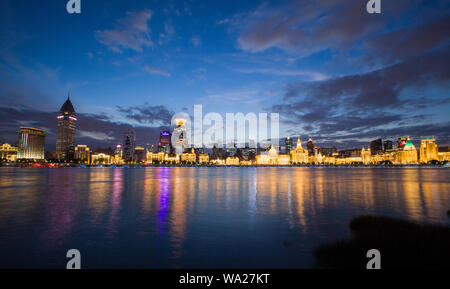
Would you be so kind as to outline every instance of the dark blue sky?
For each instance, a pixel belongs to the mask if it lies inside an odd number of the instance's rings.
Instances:
[[[379,137],[392,139],[410,135],[416,142],[422,137],[436,136],[439,145],[450,145],[450,56],[450,1],[382,1],[382,14],[367,14],[364,0],[243,1],[115,1],[81,0],[83,13],[70,15],[65,10],[66,1],[1,0],[0,14],[0,141],[16,142],[19,125],[29,125],[46,129],[48,149],[54,148],[56,121],[55,114],[65,100],[68,90],[79,117],[76,142],[97,146],[108,146],[121,142],[121,132],[130,125],[137,129],[138,144],[154,143],[160,127],[169,125],[170,115],[179,112],[192,113],[193,104],[202,104],[205,112],[280,112],[281,136],[311,136],[322,146],[336,145],[341,148],[367,145],[370,140]]]

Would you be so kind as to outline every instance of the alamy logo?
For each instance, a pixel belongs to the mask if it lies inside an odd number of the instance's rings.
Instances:
[[[68,249],[66,256],[68,258],[72,258],[67,262],[66,266],[66,269],[81,269],[81,254],[79,250],[75,249],[70,249],[69,251]]]
[[[184,149],[193,146],[198,148],[202,147],[209,148],[216,146],[221,148],[223,144],[242,148],[247,145],[251,148],[256,148],[258,143],[263,147],[267,147],[271,145],[277,146],[279,141],[279,113],[257,113],[250,112],[244,115],[243,113],[225,113],[225,120],[220,113],[212,112],[203,115],[202,105],[194,105],[194,117],[193,122],[188,114],[183,112],[173,115],[171,122],[175,127],[171,140],[178,154],[182,153]]]
[[[381,255],[379,250],[375,249],[369,249],[366,255],[367,258],[371,258],[368,262],[366,266],[366,269],[381,269]]]
[[[81,12],[81,0],[69,0],[66,5],[66,9],[69,14],[75,14],[73,13],[80,14]]]
[[[381,12],[381,0],[369,0],[366,6],[366,8],[367,12],[371,14],[375,13],[380,14]]]

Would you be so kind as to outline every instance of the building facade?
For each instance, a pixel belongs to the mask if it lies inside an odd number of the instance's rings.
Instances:
[[[20,127],[19,136],[19,146],[18,150],[17,159],[40,160],[44,160],[45,142],[45,134],[44,130],[28,127]]]
[[[91,153],[90,148],[86,145],[77,145],[75,148],[74,155],[74,159],[79,162],[88,164],[90,163]]]
[[[10,162],[17,161],[18,147],[12,146],[10,144],[6,143],[2,143],[0,146],[0,160],[5,160]]]
[[[422,140],[421,139],[420,152],[420,162],[423,163],[427,163],[434,160],[437,161],[439,160],[438,155],[438,150],[435,139],[427,138]]]
[[[303,149],[302,144],[300,138],[298,138],[295,150],[291,151],[290,156],[291,154],[291,162],[294,164],[298,164],[307,163],[309,162],[308,155],[308,151]]]

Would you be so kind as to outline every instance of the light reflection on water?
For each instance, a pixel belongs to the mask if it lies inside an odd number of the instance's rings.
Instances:
[[[248,267],[269,268],[297,268],[314,266],[313,250],[320,244],[350,237],[348,223],[352,217],[363,214],[389,215],[417,221],[450,224],[445,212],[450,208],[449,169],[410,168],[162,168],[135,169],[111,168],[70,168],[64,169],[26,168],[0,168],[0,267],[65,267],[65,252],[72,247],[82,251],[82,267],[147,268],[244,268]]]

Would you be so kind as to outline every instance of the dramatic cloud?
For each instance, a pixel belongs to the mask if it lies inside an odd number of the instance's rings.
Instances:
[[[164,106],[158,105],[160,106],[151,106],[146,104],[142,106],[131,107],[125,108],[117,106],[118,111],[122,113],[126,118],[134,120],[142,124],[153,124],[170,125],[171,119],[174,113],[170,111]]]
[[[448,44],[450,40],[450,17],[445,17],[421,26],[413,27],[408,29],[404,28],[390,32],[368,40],[366,45],[377,58],[383,59],[389,62],[397,61],[402,59],[406,59],[409,57],[418,55],[431,49],[447,43]]]
[[[101,43],[107,46],[114,51],[119,52],[123,49],[132,49],[138,52],[142,52],[144,47],[151,47],[153,44],[150,37],[150,29],[147,24],[152,16],[152,11],[147,9],[142,11],[127,12],[125,17],[118,20],[115,25],[115,28],[110,30],[99,30],[95,32],[96,39]]]
[[[354,0],[317,1],[305,0],[298,0],[283,6],[271,6],[264,4],[255,11],[245,16],[239,15],[239,19],[227,20],[237,26],[242,26],[235,29],[240,31],[238,42],[242,49],[254,52],[262,51],[274,47],[301,55],[308,55],[314,52],[330,48],[343,49],[351,47],[359,40],[385,26],[388,18],[401,7],[404,7],[407,1],[384,1],[383,6],[383,14],[375,16],[366,13],[366,1]]]
[[[170,74],[167,72],[163,70],[156,67],[146,66],[145,65],[144,69],[147,73],[152,74],[160,75],[166,77],[170,77]]]
[[[280,112],[281,116],[287,124],[303,124],[303,129],[320,136],[342,139],[354,136],[375,136],[373,132],[384,133],[391,133],[395,132],[387,128],[405,128],[414,123],[427,123],[428,115],[419,114],[417,110],[440,105],[449,105],[450,98],[436,98],[419,95],[410,95],[403,92],[413,90],[419,83],[421,87],[429,86],[446,88],[450,79],[450,66],[441,64],[443,59],[449,59],[450,51],[447,46],[443,48],[420,56],[412,57],[406,61],[364,74],[350,75],[317,82],[305,82],[291,83],[286,87],[284,102],[272,107],[272,110]],[[423,129],[417,130],[411,128],[409,134],[426,136],[429,131]],[[449,132],[448,125],[432,127],[444,129],[444,134]],[[432,131],[436,135],[443,131]],[[416,110],[409,113],[404,113],[410,110]],[[383,125],[386,129],[382,130]]]

